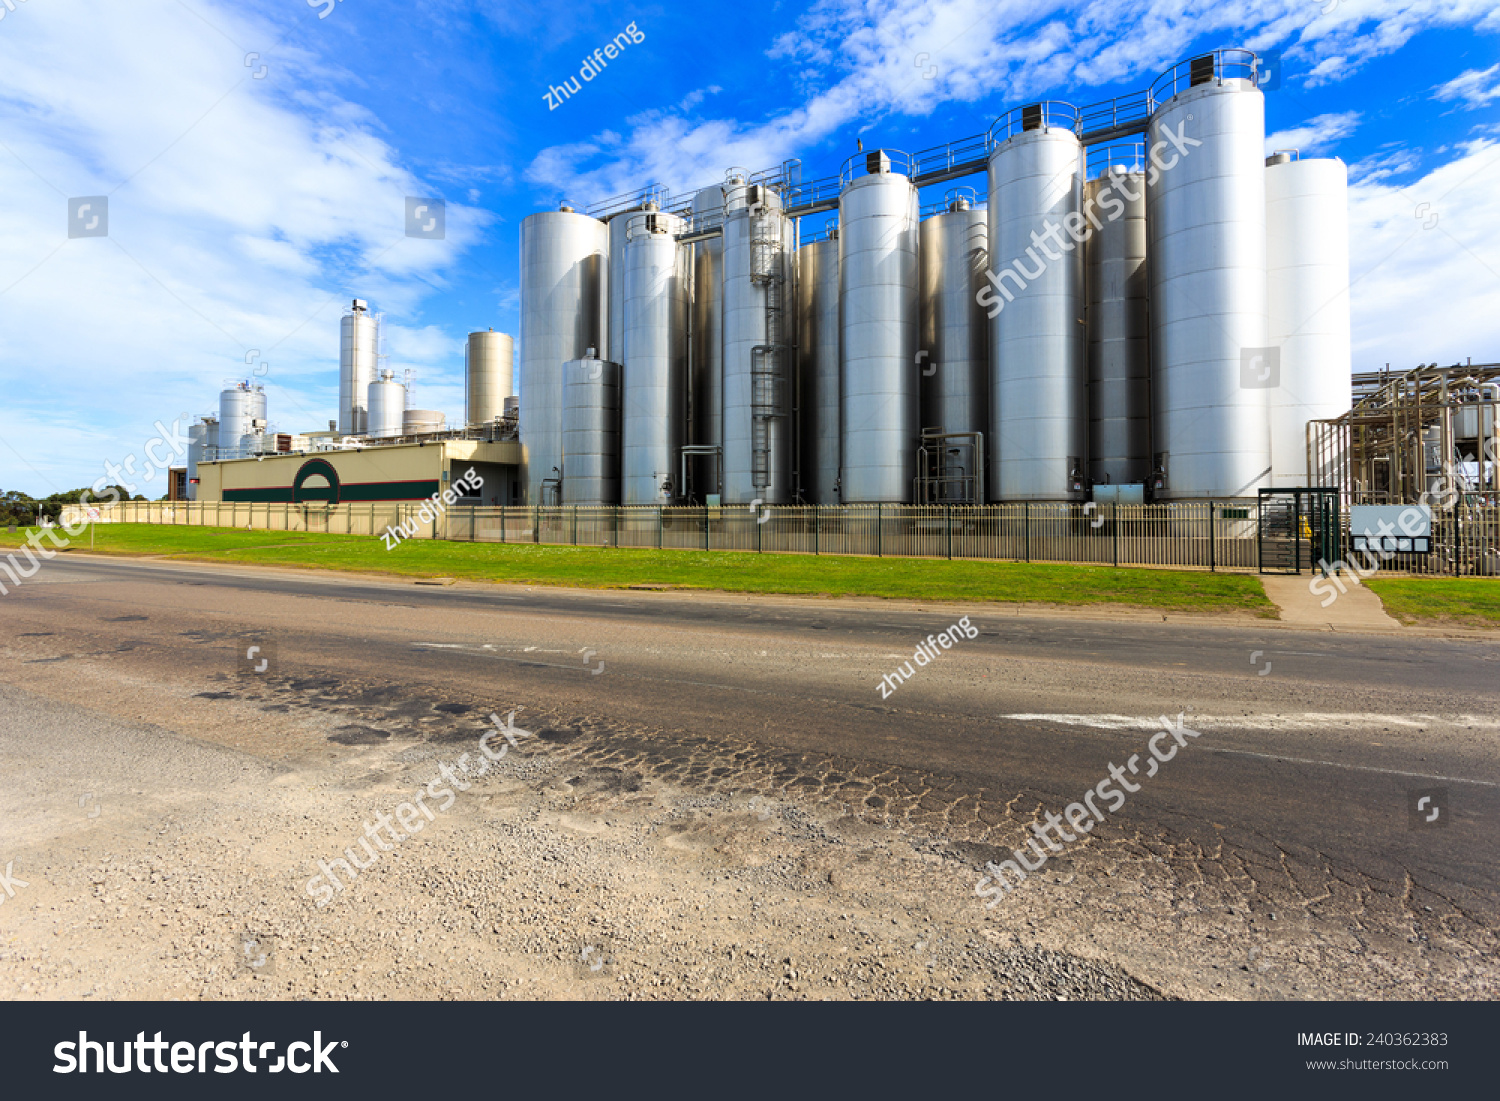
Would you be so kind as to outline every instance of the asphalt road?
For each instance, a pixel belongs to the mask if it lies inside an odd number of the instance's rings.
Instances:
[[[1274,989],[1281,995],[1496,996],[1495,931],[1500,905],[1500,643],[1467,638],[1298,631],[1247,621],[1024,614],[1002,607],[462,585],[440,587],[338,575],[67,557],[4,598],[11,683],[55,696],[63,669],[89,669],[86,691],[96,707],[145,713],[149,684],[207,686],[202,707],[262,698],[269,684],[350,710],[348,742],[382,738],[398,723],[432,722],[432,708],[508,712],[604,761],[628,760],[649,774],[713,793],[755,765],[778,794],[892,829],[972,869],[1007,857],[1039,815],[1062,810],[1137,755],[1136,791],[1087,839],[1066,847],[996,912],[970,893],[977,921],[999,921],[1024,894],[1026,917],[1061,943],[1090,942],[1134,972],[1188,971],[1194,937],[1251,939],[1300,958],[1298,978]],[[242,719],[182,708],[180,731],[304,768],[344,751],[341,743],[245,729]],[[964,615],[974,630],[892,691],[880,681]],[[1195,736],[1148,778],[1147,739],[1178,714]],[[1430,826],[1411,810],[1421,792],[1441,811]],[[241,672],[242,651],[258,644],[264,673]],[[1195,917],[1212,911],[1218,932],[1203,933]]]

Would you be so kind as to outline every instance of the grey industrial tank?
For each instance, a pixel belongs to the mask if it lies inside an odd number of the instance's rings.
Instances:
[[[218,438],[220,442],[219,458],[241,458],[247,451],[246,437],[261,437],[267,426],[266,397],[262,385],[245,381],[226,388],[220,393]]]
[[[680,455],[685,436],[688,303],[688,250],[675,239],[685,230],[682,218],[657,211],[629,214],[625,257],[624,370],[622,386],[622,503],[626,505],[673,504],[681,495]]]
[[[1269,386],[1274,383],[1274,353],[1269,347],[1266,282],[1266,219],[1263,96],[1236,57],[1245,51],[1222,51],[1172,67],[1153,86],[1158,106],[1149,123],[1147,205],[1153,409],[1153,479],[1157,499],[1251,497],[1270,480]]]
[[[405,409],[402,415],[401,435],[417,435],[444,431],[446,424],[446,416],[441,411],[421,409]]]
[[[708,238],[693,244],[693,285],[690,366],[692,383],[693,417],[692,434],[694,444],[706,446],[722,446],[723,346],[723,240],[721,236]],[[698,191],[693,200],[694,231],[722,223],[724,200],[723,187],[715,186]],[[712,456],[700,456],[694,464],[694,490],[701,501],[706,494],[722,492],[719,482],[720,462]]]
[[[368,389],[368,435],[377,438],[399,437],[403,434],[407,391],[403,384],[395,380],[394,371],[382,370],[379,378],[371,382]]]
[[[563,363],[580,358],[599,344],[602,270],[607,246],[605,225],[596,219],[566,209],[529,215],[521,224],[521,322],[520,392],[525,404],[519,428],[526,461],[525,483],[528,504],[557,503],[551,491],[561,471],[561,395]],[[550,491],[544,502],[544,486]]]
[[[597,351],[607,360],[623,364],[624,344],[625,279],[626,232],[628,220],[635,208],[613,215],[607,223],[607,258],[601,296],[605,319]]]
[[[466,423],[470,425],[487,424],[503,416],[505,399],[514,394],[514,351],[510,335],[490,330],[470,333],[466,348]]]
[[[1086,247],[1088,301],[1087,322],[1089,409],[1089,477],[1094,484],[1146,484],[1151,472],[1149,324],[1145,174],[1123,165],[1109,165],[1084,184],[1084,209],[1098,223],[1089,235]]]
[[[929,464],[929,477],[938,477],[932,501],[970,500],[975,457],[989,443],[988,320],[976,297],[986,284],[988,248],[986,211],[977,207],[972,196],[950,194],[944,211],[926,218],[920,226],[920,347],[918,355],[921,390],[921,426],[924,431],[981,434],[982,445],[956,440],[944,441]]]
[[[797,346],[801,389],[802,483],[804,496],[811,504],[839,504],[840,432],[840,396],[839,253],[838,234],[836,229],[825,239],[803,244],[798,251],[797,299],[798,303]]]
[[[772,189],[733,178],[726,184],[723,230],[723,346],[722,434],[724,462],[723,503],[746,504],[758,499],[771,505],[792,501],[792,401],[794,298],[792,225],[782,212],[781,197]]]
[[[1284,154],[1269,159],[1266,168],[1268,344],[1279,351],[1279,386],[1269,389],[1273,481],[1280,486],[1307,484],[1306,424],[1309,420],[1334,418],[1351,408],[1351,343],[1349,286],[1349,248],[1346,165],[1338,159],[1292,159]]]
[[[1004,501],[1077,499],[1082,496],[1086,447],[1086,360],[1081,213],[1082,149],[1075,131],[1076,108],[1051,102],[1020,107],[1001,117],[991,131],[993,150],[988,164],[989,264],[995,275],[983,302],[990,316],[991,426],[989,494]]]
[[[349,310],[341,319],[339,431],[346,435],[361,435],[367,431],[367,411],[366,406],[368,386],[375,379],[378,345],[378,318],[369,313],[365,300],[354,299]]]
[[[905,166],[905,155],[891,150],[865,153],[845,164],[839,202],[839,249],[840,279],[842,500],[853,503],[906,502],[912,497],[919,429],[918,312],[918,201],[916,188],[899,169]]]
[[[584,358],[566,363],[563,374],[563,467],[562,500],[564,504],[584,506],[617,505],[620,501],[620,443],[621,369],[619,364],[592,358]]]

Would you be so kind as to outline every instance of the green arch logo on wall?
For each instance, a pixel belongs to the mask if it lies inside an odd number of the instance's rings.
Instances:
[[[294,503],[314,501],[339,504],[341,485],[337,471],[331,463],[322,459],[310,459],[300,467],[293,482],[292,491],[292,499]],[[320,475],[327,479],[328,486],[305,486],[308,479]]]

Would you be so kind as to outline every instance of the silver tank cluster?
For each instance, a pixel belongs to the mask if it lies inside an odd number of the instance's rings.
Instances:
[[[985,145],[986,195],[955,187],[923,212],[916,185],[948,177],[889,149],[862,151],[840,173],[834,219],[804,243],[799,219],[833,209],[833,190],[801,189],[789,171],[753,176],[740,171],[678,203],[650,188],[592,218],[566,207],[522,222],[521,432],[529,464],[528,501],[591,504],[963,503],[1251,497],[1263,486],[1306,483],[1306,422],[1338,415],[1350,405],[1346,170],[1340,161],[1265,155],[1264,104],[1250,51],[1223,50],[1172,66],[1152,87],[1132,125],[1100,127],[1091,111],[1052,101],[1019,107],[996,120]]]

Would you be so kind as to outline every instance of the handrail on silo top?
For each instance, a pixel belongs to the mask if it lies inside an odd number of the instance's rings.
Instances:
[[[997,118],[986,133],[986,146],[989,151],[1015,135],[1029,131],[1062,128],[1077,134],[1079,126],[1080,110],[1072,104],[1062,101],[1042,101],[1013,108]]]
[[[903,151],[889,148],[878,148],[860,152],[845,161],[840,172],[840,189],[858,176],[887,174],[911,176],[912,158]]]
[[[1152,110],[1187,88],[1216,81],[1234,79],[1249,80],[1253,86],[1258,84],[1260,72],[1258,55],[1253,51],[1238,46],[1213,50],[1176,63],[1163,71],[1149,89]]]

